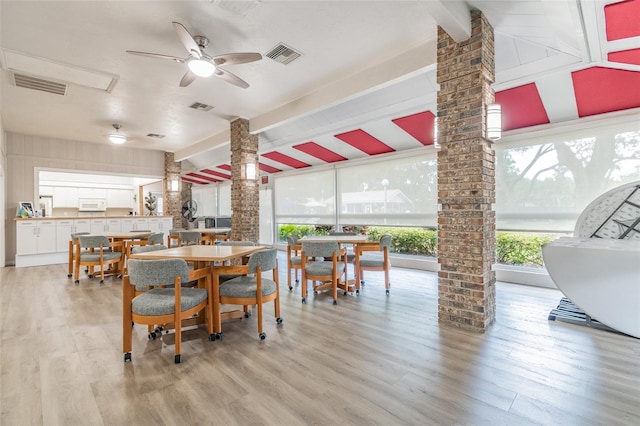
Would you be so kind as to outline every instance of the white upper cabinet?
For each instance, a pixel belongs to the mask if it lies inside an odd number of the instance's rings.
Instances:
[[[78,208],[78,188],[72,187],[53,187],[53,208]]]
[[[77,188],[78,194],[78,198],[101,199],[107,199],[107,190],[104,188],[88,188],[80,187]]]
[[[132,208],[132,190],[128,189],[107,189],[106,192],[107,204],[107,208]]]

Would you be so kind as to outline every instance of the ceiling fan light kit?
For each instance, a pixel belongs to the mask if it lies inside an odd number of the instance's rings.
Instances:
[[[216,69],[215,65],[211,62],[205,59],[199,59],[193,58],[188,61],[188,66],[191,71],[195,74],[200,77],[209,77],[215,73]]]
[[[115,144],[119,144],[117,145],[123,144],[127,141],[127,137],[119,132],[120,127],[121,129],[121,124],[114,124],[112,125],[116,131],[116,133],[112,133],[108,136],[110,141]]]

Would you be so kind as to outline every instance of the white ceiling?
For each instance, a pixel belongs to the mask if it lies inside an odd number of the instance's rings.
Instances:
[[[435,49],[436,23],[444,27],[453,36],[464,38],[470,8],[482,10],[496,30],[496,89],[503,89],[531,81],[532,76],[560,76],[562,71],[602,60],[597,49],[603,36],[595,25],[589,33],[588,20],[598,21],[604,0],[516,0],[334,1],[215,0],[189,1],[1,1],[0,8],[1,80],[2,121],[6,131],[106,144],[113,122],[123,125],[121,131],[130,138],[126,146],[175,152],[177,159],[189,161],[195,169],[228,162],[228,122],[237,117],[250,119],[252,132],[260,132],[261,151],[322,138],[345,129],[375,125],[376,121],[435,108]],[[178,86],[187,65],[171,61],[126,54],[127,49],[184,57],[188,55],[172,27],[172,20],[182,23],[193,35],[203,35],[211,39],[207,52],[212,55],[233,52],[260,52],[263,56],[280,42],[301,52],[301,57],[287,66],[264,57],[261,61],[225,67],[251,84],[244,90],[215,77],[199,78],[185,89]],[[85,77],[85,84],[113,82],[107,91],[71,83],[64,97],[14,86],[11,67],[20,68],[23,73],[63,81]],[[196,101],[215,107],[205,113],[187,108]],[[557,116],[575,117],[575,111],[558,106]],[[166,135],[161,140],[148,137],[149,133]]]

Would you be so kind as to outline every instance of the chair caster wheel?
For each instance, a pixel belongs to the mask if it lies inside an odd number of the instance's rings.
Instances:
[[[306,299],[304,298],[302,298],[301,301],[303,304],[306,304]]]
[[[362,287],[363,286],[365,285],[365,281],[362,281],[360,282]]]
[[[223,333],[217,333],[216,335],[216,339],[218,340],[222,340],[223,336]]]
[[[282,324],[283,320],[282,318],[278,317],[277,319],[276,317],[276,323],[279,324],[277,325]]]
[[[386,295],[389,295],[389,291],[387,288],[386,293]]]
[[[181,355],[175,355],[174,362],[176,364],[177,364],[181,363],[182,359],[181,361]]]
[[[131,362],[132,360],[131,353],[125,353],[124,356],[124,362]]]
[[[100,280],[99,284],[102,285],[104,285],[104,280]]]
[[[266,339],[266,335],[263,331],[263,333],[260,333],[259,336],[260,340],[264,340]]]
[[[292,291],[293,290],[293,286],[289,286],[289,291]]]
[[[211,333],[208,337],[208,340],[211,341],[215,341],[216,339],[216,335],[214,332],[212,335]]]
[[[70,278],[72,277],[72,274],[68,274],[67,277]]]
[[[296,286],[297,285],[299,284],[299,280],[296,279],[295,282]]]
[[[244,314],[244,318],[249,318],[251,316],[251,312],[245,312]]]
[[[343,295],[346,296],[347,295],[347,291],[344,291]]]
[[[360,294],[360,290],[356,290],[355,294],[356,292],[356,295],[358,295]]]
[[[157,332],[150,332],[148,335],[148,339],[150,340],[154,340],[159,336],[155,333]]]
[[[88,276],[91,280],[92,278],[93,280],[94,276],[93,274],[89,274]]]
[[[74,282],[77,286],[79,284],[79,280],[75,280]]]
[[[337,300],[333,300],[333,305],[337,305]]]

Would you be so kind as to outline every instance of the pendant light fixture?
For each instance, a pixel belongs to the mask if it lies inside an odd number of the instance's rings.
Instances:
[[[119,132],[119,131],[122,126],[119,124],[114,124],[112,125],[116,132],[114,133],[109,134],[109,139],[112,143],[117,144],[119,145],[124,143],[127,141],[127,137]]]

